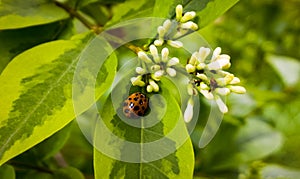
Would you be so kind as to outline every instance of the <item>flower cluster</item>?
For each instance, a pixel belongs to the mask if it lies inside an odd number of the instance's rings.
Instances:
[[[196,15],[195,11],[190,11],[183,14],[183,9],[182,5],[177,5],[176,10],[176,20],[168,20],[170,19],[165,20],[162,26],[159,26],[157,30],[158,34],[158,39],[154,41],[154,45],[159,46],[163,45],[166,39],[167,43],[168,44],[176,48],[180,48],[183,46],[182,42],[181,42],[177,40],[173,40],[185,35],[191,31],[194,31],[198,29],[198,25],[195,23],[191,21]]]
[[[169,51],[166,47],[162,49],[161,54],[159,56],[158,51],[155,45],[150,45],[150,54],[148,54],[143,51],[139,51],[138,54],[139,59],[142,61],[142,65],[143,67],[140,66],[136,68],[136,73],[139,75],[131,78],[131,81],[134,86],[138,86],[142,87],[146,85],[148,86],[146,88],[147,92],[153,92],[151,91],[157,92],[159,91],[159,87],[156,82],[160,80],[162,76],[167,75],[171,76],[172,77],[176,76],[176,71],[174,67],[179,63],[179,59],[175,57],[171,58],[169,58]]]
[[[215,100],[221,112],[224,113],[228,112],[228,109],[221,97],[229,94],[232,92],[241,94],[246,92],[245,88],[241,86],[237,86],[236,84],[240,83],[240,79],[232,74],[224,70],[229,68],[231,64],[230,61],[230,56],[225,54],[221,54],[221,48],[217,47],[214,51],[210,59],[207,58],[210,54],[210,49],[202,47],[198,51],[193,53],[186,67],[187,72],[193,76],[188,87],[188,91],[189,95],[197,95],[199,91],[204,97],[210,100]],[[193,113],[191,112],[193,109],[193,103],[192,98],[190,98],[184,116],[185,121],[188,122],[192,119]]]

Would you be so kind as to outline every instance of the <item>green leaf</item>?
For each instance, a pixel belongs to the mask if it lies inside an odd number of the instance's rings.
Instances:
[[[124,116],[122,109],[123,99],[127,99],[128,94],[140,89],[134,88],[130,89],[130,78],[132,74],[129,69],[134,69],[131,65],[122,67],[126,69],[125,74],[121,75],[117,84],[114,88],[110,97],[103,106],[101,114],[101,119],[98,120],[95,130],[95,137],[94,162],[95,178],[105,178],[192,178],[193,172],[194,161],[192,144],[182,117],[181,110],[174,96],[178,96],[178,91],[174,91],[176,88],[170,80],[166,79],[162,79],[160,85],[160,94],[149,96],[151,110],[147,116],[139,119],[131,119]],[[137,64],[135,61],[131,63]]]
[[[184,12],[189,11],[194,11],[196,12],[196,16],[197,24],[199,25],[199,29],[204,27],[216,19],[224,13],[239,1],[240,0],[200,0],[202,1],[196,0],[187,0],[186,3],[183,3],[184,9],[183,7]]]
[[[2,86],[0,90],[0,105],[2,109],[0,113],[0,164],[21,153],[35,145],[59,130],[71,121],[75,116],[72,101],[72,93],[73,77],[79,57],[83,49],[91,37],[90,33],[76,36],[70,40],[61,40],[43,44],[24,52],[18,56],[9,64],[0,77],[0,83]],[[102,68],[102,72],[95,87],[97,93],[96,97],[99,97],[111,83],[109,80],[114,76],[117,62],[115,56],[111,55],[110,59]],[[87,107],[93,104],[85,104]]]
[[[155,1],[141,0],[130,0],[123,3],[118,4],[112,7],[112,12],[113,16],[112,19],[104,26],[108,27],[122,21],[128,20],[136,18],[147,17],[151,17],[153,12],[153,9]]]
[[[69,21],[60,21],[54,23],[38,26],[19,29],[10,30],[6,30],[0,31],[0,52],[1,56],[0,57],[0,74],[9,62],[14,57],[20,53],[34,46],[51,40],[55,40],[61,33],[63,33]]]
[[[281,79],[284,84],[289,87],[296,86],[296,84],[299,84],[300,80],[300,62],[296,59],[294,59],[290,57],[273,55],[268,55],[266,59],[267,61],[273,68],[277,73]]]
[[[171,17],[175,15],[175,10],[176,6],[182,2],[183,1],[177,0],[170,1],[168,0],[156,0],[153,12],[153,17],[172,18]]]
[[[69,16],[64,10],[56,6],[52,0],[33,0],[29,1],[19,0],[2,0],[0,3],[0,30],[21,28],[25,27],[38,25],[45,24],[64,19],[68,18]]]
[[[4,165],[0,167],[0,178],[5,179],[13,179],[17,178],[15,176],[15,171],[13,167],[9,165]]]

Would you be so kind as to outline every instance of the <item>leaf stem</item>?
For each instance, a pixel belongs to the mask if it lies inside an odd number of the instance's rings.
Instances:
[[[56,5],[62,8],[71,15],[71,16],[76,18],[89,29],[93,30],[96,34],[98,34],[102,31],[102,27],[99,26],[91,23],[83,16],[80,13],[74,9],[63,3],[56,1],[54,1]]]

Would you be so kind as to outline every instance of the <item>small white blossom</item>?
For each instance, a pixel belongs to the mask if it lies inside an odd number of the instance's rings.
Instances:
[[[146,89],[148,93],[151,93],[153,91],[153,87],[151,85],[147,85]]]
[[[142,60],[147,63],[151,63],[152,61],[147,55],[145,52],[141,51],[138,52],[138,57]]]
[[[145,86],[145,82],[142,81],[142,76],[140,75],[136,77],[132,77],[131,79],[131,83],[132,81],[133,86],[140,86],[141,87]]]
[[[159,86],[151,79],[150,78],[149,83],[153,88],[153,91],[156,92],[160,91],[159,90]]]
[[[167,68],[166,71],[169,75],[169,76],[173,77],[176,76],[176,70],[172,68]]]
[[[238,77],[234,77],[230,82],[229,84],[236,84],[240,83],[240,79]]]
[[[229,94],[230,93],[230,89],[229,89],[225,87],[221,88],[216,88],[215,92],[216,90],[216,94],[217,93],[223,96],[225,96]]]
[[[179,41],[168,40],[167,43],[171,46],[176,48],[180,48],[183,47],[183,43]]]
[[[171,58],[168,62],[167,65],[168,66],[173,66],[178,64],[179,63],[179,59],[176,57]]]
[[[167,31],[170,29],[170,28],[172,24],[171,20],[168,19],[164,21],[163,26],[166,32]]]
[[[151,66],[151,70],[156,71],[160,70],[162,68],[158,65],[156,64]]]
[[[188,101],[188,103],[184,113],[184,120],[187,124],[188,123],[192,120],[193,115],[193,111],[194,103],[191,97]]]
[[[198,30],[196,29],[198,29],[198,25],[195,23],[191,21],[190,21],[180,24],[180,27],[184,29]]]
[[[192,64],[187,64],[186,66],[186,70],[188,73],[192,73],[195,72],[196,69],[195,66],[191,65]]]
[[[179,21],[180,21],[180,20],[182,17],[183,10],[183,6],[181,5],[177,5],[176,8],[175,12],[176,10],[176,20]]]
[[[164,40],[162,39],[158,39],[160,40],[155,40],[154,43],[155,46],[162,46],[164,42]]]
[[[160,79],[164,74],[164,71],[163,70],[159,70],[154,73],[154,78]]]
[[[193,11],[189,11],[191,12],[186,12],[180,20],[180,22],[186,22],[193,19],[196,15],[197,14]]]
[[[246,89],[244,87],[240,86],[229,86],[229,88],[232,92],[240,94],[242,94],[246,93]]]
[[[140,67],[137,67],[136,69],[136,73],[137,73],[141,75],[146,73],[146,70]]]
[[[162,58],[162,62],[167,62],[168,60],[169,51],[168,48],[164,47],[166,48],[163,48],[161,52]]]
[[[200,93],[206,98],[210,100],[214,99],[214,95],[210,92],[208,91],[210,90],[206,90],[200,89]]]
[[[220,111],[223,113],[227,113],[228,112],[228,108],[227,107],[223,101],[219,96],[216,96],[215,99],[216,102]]]
[[[152,56],[153,56],[154,62],[158,63],[160,60],[160,58],[158,54],[158,51],[155,45],[150,45],[149,49]]]

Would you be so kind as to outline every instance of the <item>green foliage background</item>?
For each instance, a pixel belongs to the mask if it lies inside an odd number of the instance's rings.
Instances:
[[[229,7],[237,2],[233,0],[219,1],[210,1],[216,4],[208,9],[198,5],[209,1],[190,1],[186,0],[162,1],[89,0],[83,1],[68,0],[67,5],[72,8],[78,9],[89,20],[86,25],[94,24],[108,27],[121,21],[138,17],[171,17],[173,8],[179,3],[187,4],[187,10],[197,10],[198,23],[201,29],[197,33],[201,34],[213,48],[218,46],[222,47],[222,52],[230,55],[232,66],[229,71],[239,76],[248,93],[244,95],[231,95],[228,99],[229,113],[225,115],[221,127],[212,142],[203,149],[198,147],[199,138],[206,121],[201,119],[206,119],[210,108],[203,103],[201,107],[200,120],[191,136],[194,152],[194,161],[185,161],[184,157],[191,159],[192,152],[187,143],[178,158],[186,164],[186,176],[193,172],[195,178],[300,178],[300,50],[300,10],[300,0],[264,0],[241,0],[228,11]],[[18,150],[6,155],[9,160],[0,166],[0,178],[89,178],[100,177],[110,169],[103,168],[98,171],[97,166],[103,166],[103,162],[113,162],[94,153],[93,147],[88,143],[75,122],[70,122],[75,117],[68,101],[70,95],[68,79],[72,79],[72,62],[64,61],[63,68],[57,68],[46,63],[50,62],[55,64],[67,57],[77,58],[84,45],[92,36],[89,29],[84,26],[77,20],[69,17],[68,13],[50,0],[42,0],[27,4],[22,1],[15,0],[15,6],[6,2],[10,0],[2,0],[0,4],[0,63],[1,85],[1,101],[11,101],[18,98],[20,94],[14,91],[15,86],[8,88],[11,81],[17,81],[19,76],[29,77],[23,82],[30,87],[39,87],[29,93],[34,93],[38,96],[45,92],[51,84],[45,83],[47,87],[40,87],[40,82],[47,82],[56,81],[57,74],[62,77],[57,86],[62,87],[63,91],[54,90],[51,97],[63,93],[66,97],[56,102],[60,105],[55,107],[55,114],[50,110],[42,111],[48,114],[42,121],[32,118],[36,126],[55,120],[54,124],[48,123],[53,127],[48,129],[49,125],[35,128],[35,132],[29,127],[34,137],[25,145],[19,144]],[[112,67],[108,76],[113,77],[116,68],[115,59],[118,54],[119,65],[134,54],[124,52],[126,48],[122,48],[113,55],[111,64],[106,65]],[[5,132],[11,130],[12,126],[17,126],[22,120],[20,115],[11,126],[5,127],[5,123],[1,120],[0,127],[0,157],[5,149],[2,140],[11,135]],[[52,47],[54,56],[46,56],[42,62],[37,59],[30,60],[30,53],[41,53]],[[6,111],[10,104],[1,103],[0,116],[6,116]],[[2,76],[7,64],[13,66],[10,76]],[[35,12],[38,16],[34,14],[26,14],[25,8],[40,7]],[[34,15],[34,19],[26,18],[22,19],[22,23],[16,23],[11,19],[20,18],[25,15],[29,17]],[[136,165],[120,164],[132,169],[141,167]],[[26,115],[26,107],[21,106],[22,114]],[[11,118],[18,116],[17,112],[9,114]],[[63,75],[66,67],[71,73]],[[106,83],[101,88],[108,88],[110,84]],[[43,71],[35,71],[37,67],[42,67]],[[25,59],[32,62],[21,62]],[[2,89],[13,89],[6,92]],[[39,81],[29,81],[33,78]],[[183,155],[184,150],[189,153]],[[28,127],[23,130],[28,132]],[[46,105],[41,107],[48,109]],[[22,136],[22,131],[18,135]]]

